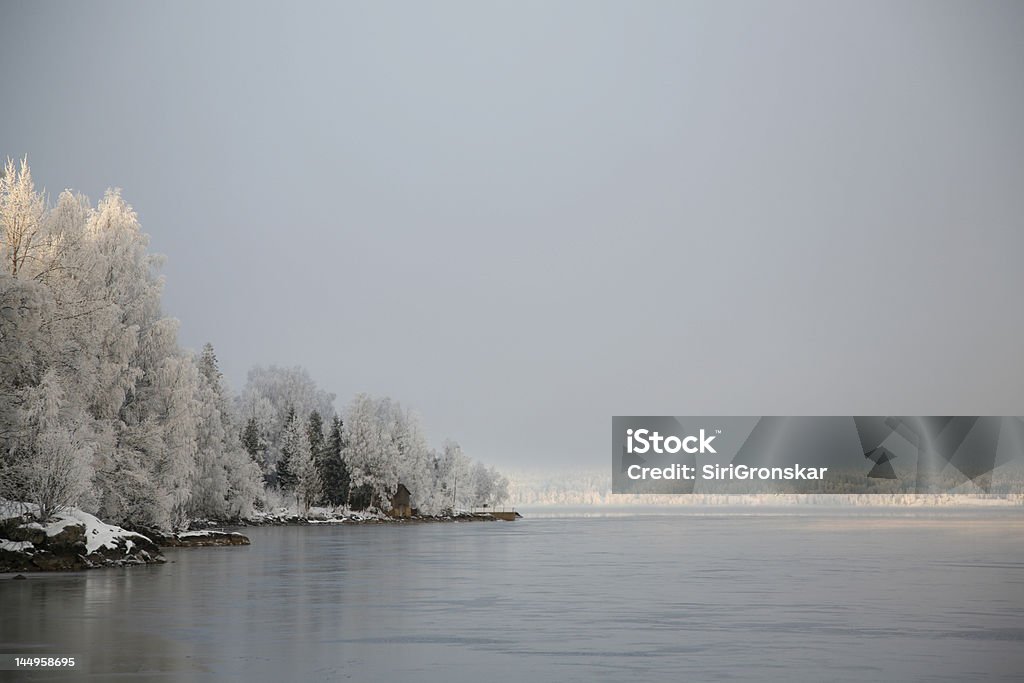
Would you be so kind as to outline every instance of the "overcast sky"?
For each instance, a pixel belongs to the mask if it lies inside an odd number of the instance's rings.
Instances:
[[[433,443],[452,436],[473,456],[497,465],[607,465],[612,414],[1024,414],[1024,2],[679,2],[53,3],[0,1],[0,155],[28,155],[36,180],[53,195],[70,186],[98,199],[109,185],[121,187],[166,262],[165,309],[181,321],[181,342],[194,349],[211,340],[236,390],[252,364],[303,365],[344,404],[356,391],[392,396],[420,411]]]

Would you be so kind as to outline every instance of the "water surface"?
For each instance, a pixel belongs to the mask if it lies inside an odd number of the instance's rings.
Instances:
[[[723,511],[706,509],[662,514],[561,517],[534,515],[518,522],[322,527],[249,528],[250,547],[168,550],[168,565],[56,575],[30,575],[26,582],[0,578],[0,651],[82,656],[84,665],[75,672],[40,672],[18,680],[286,681],[385,680],[472,682],[750,680],[820,681],[887,680],[913,681],[1020,680],[1024,673],[1024,510],[969,512]]]

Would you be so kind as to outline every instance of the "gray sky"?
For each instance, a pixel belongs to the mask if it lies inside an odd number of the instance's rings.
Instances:
[[[302,364],[344,404],[357,391],[391,395],[421,412],[432,441],[454,436],[470,454],[493,464],[607,465],[612,414],[1024,414],[1024,2],[680,2],[52,3],[0,2],[0,155],[28,155],[37,181],[53,194],[72,186],[97,200],[107,186],[120,186],[167,263],[166,310],[182,320],[181,341],[192,349],[212,340],[236,390],[251,364]]]

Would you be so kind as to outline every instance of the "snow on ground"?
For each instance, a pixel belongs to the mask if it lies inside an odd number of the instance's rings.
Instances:
[[[391,520],[390,516],[378,509],[362,510],[357,512],[345,507],[334,508],[315,506],[311,507],[308,513],[301,513],[294,507],[281,506],[267,512],[255,512],[248,521],[263,522],[279,520],[300,519],[307,520],[310,524],[323,523],[338,523],[346,521]]]

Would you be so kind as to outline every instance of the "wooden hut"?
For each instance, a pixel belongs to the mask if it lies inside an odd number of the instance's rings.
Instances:
[[[408,518],[412,516],[411,499],[411,494],[407,487],[403,484],[399,483],[396,491],[391,498],[391,505],[390,516],[398,518]]]

